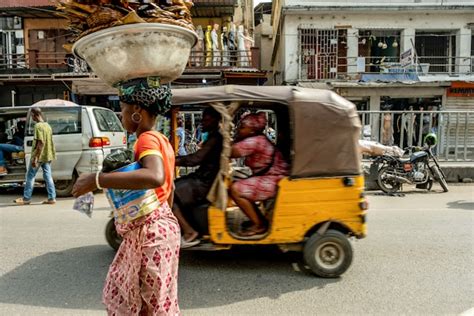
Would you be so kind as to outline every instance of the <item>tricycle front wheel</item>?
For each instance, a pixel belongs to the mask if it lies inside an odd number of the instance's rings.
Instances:
[[[304,260],[314,274],[321,277],[328,278],[334,278],[343,274],[349,267],[352,261],[352,247],[346,235],[338,231],[329,229],[322,236],[316,233],[312,235],[306,243],[303,250]]]
[[[108,244],[115,250],[117,251],[122,241],[122,237],[117,233],[115,226],[114,218],[111,218],[108,222],[106,226],[105,232],[105,236]]]

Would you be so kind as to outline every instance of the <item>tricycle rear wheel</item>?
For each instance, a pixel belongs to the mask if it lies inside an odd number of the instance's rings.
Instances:
[[[303,250],[304,260],[314,274],[321,277],[328,278],[334,278],[340,276],[348,269],[351,264],[353,254],[351,245],[346,235],[338,231],[330,229],[326,231],[322,236],[317,233],[313,234],[306,243]]]

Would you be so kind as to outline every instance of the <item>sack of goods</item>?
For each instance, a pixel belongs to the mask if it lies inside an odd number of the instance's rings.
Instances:
[[[113,212],[116,223],[122,224],[131,222],[136,219],[152,212],[160,207],[160,203],[154,189],[133,190],[117,189],[104,189],[110,205],[113,207]],[[137,170],[141,168],[140,164],[137,161],[131,164],[114,171],[117,172],[124,172]]]
[[[361,154],[371,156],[377,156],[388,155],[396,157],[402,157],[405,151],[397,146],[386,146],[374,141],[364,140],[359,140],[359,149]]]
[[[135,190],[117,189],[104,189],[107,198],[113,210],[113,214],[116,222],[120,224],[124,223],[128,223],[136,219],[152,212],[160,206],[160,203],[154,189]],[[137,170],[141,168],[141,165],[137,162],[133,162],[133,152],[129,150],[122,150],[110,154],[104,159],[102,172],[127,172]]]

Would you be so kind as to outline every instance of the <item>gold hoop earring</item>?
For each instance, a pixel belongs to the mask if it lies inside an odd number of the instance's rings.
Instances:
[[[133,122],[137,124],[139,124],[141,122],[142,118],[141,114],[137,112],[134,112],[131,116],[132,123]],[[138,118],[134,117],[137,115],[138,115]]]

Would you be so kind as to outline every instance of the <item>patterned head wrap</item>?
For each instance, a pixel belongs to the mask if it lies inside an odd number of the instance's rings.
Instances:
[[[147,78],[141,78],[133,79],[123,82],[118,85],[120,101],[130,104],[136,104],[146,109],[153,114],[158,114],[162,115],[169,111],[171,104],[171,99],[172,95],[169,85],[161,85],[158,77],[149,77]]]
[[[267,123],[267,119],[265,113],[263,112],[253,114],[249,114],[243,117],[240,122],[240,125],[244,127],[248,127],[258,133],[258,132],[262,132],[265,128]]]

